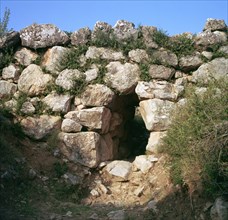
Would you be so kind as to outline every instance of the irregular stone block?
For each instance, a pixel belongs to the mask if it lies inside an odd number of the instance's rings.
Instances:
[[[15,53],[14,57],[17,61],[20,64],[24,66],[28,66],[28,65],[32,64],[32,62],[36,60],[38,56],[37,54],[26,48],[23,48],[19,50]]]
[[[71,119],[64,119],[61,126],[61,130],[66,133],[72,133],[70,132],[75,133],[81,131],[82,127],[80,124]]]
[[[87,27],[83,28],[82,28],[78,30],[71,34],[71,44],[76,46],[80,45],[84,45],[89,42],[91,35],[91,30]]]
[[[227,30],[227,27],[224,20],[220,20],[211,18],[208,18],[205,25],[203,30],[206,31],[206,30],[215,31],[223,31]]]
[[[152,131],[162,131],[167,130],[167,129],[171,122],[170,115],[171,111],[174,109],[175,105],[174,103],[166,100],[165,101],[158,99],[148,99],[150,100],[141,101],[139,104],[140,107],[139,110],[142,116],[146,126],[147,130]]]
[[[159,148],[163,142],[162,143],[162,138],[166,136],[166,132],[151,132],[150,135],[149,140],[148,138],[148,143],[146,147],[146,150],[153,153],[157,153],[159,152]]]
[[[160,65],[153,64],[155,65],[150,65],[149,71],[149,75],[153,78],[151,79],[156,79],[167,80],[171,79],[175,72],[176,71],[172,68],[170,68]]]
[[[41,94],[44,92],[47,86],[52,80],[53,79],[51,75],[43,73],[40,67],[34,64],[30,64],[26,69],[25,68],[19,78],[18,83],[18,87],[19,91],[23,92],[28,94],[28,96],[33,96]]]
[[[42,115],[38,117],[29,117],[22,119],[22,121],[20,123],[25,134],[29,136],[30,138],[34,139],[39,140],[45,137],[49,134],[54,130],[59,128],[61,123],[61,117],[57,116]]]
[[[62,31],[54,25],[52,24],[40,24],[42,25],[37,24],[33,24],[25,28],[20,31],[20,37],[22,42],[22,46],[25,46],[33,49],[44,48],[53,46],[66,44],[69,40],[69,38],[66,33]]]
[[[0,80],[0,98],[6,98],[12,96],[17,90],[17,85],[4,80]]]

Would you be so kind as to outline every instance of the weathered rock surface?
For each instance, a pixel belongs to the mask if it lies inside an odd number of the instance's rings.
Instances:
[[[98,133],[92,132],[67,133],[66,133],[61,133],[59,134],[59,138],[63,145],[62,144],[61,150],[64,155],[71,161],[77,163],[79,163],[88,167],[93,168],[97,166],[100,162],[99,160],[97,151],[100,145],[100,136]]]
[[[176,71],[172,68],[170,68],[160,65],[158,65],[154,64],[150,66],[149,70],[149,74],[152,78],[153,79],[158,79],[167,80],[171,79],[175,72]]]
[[[178,64],[178,60],[176,55],[170,51],[164,49],[160,49],[156,51],[155,51],[152,56],[153,58],[154,59],[158,61],[159,62],[164,65],[168,65],[174,67],[176,67]]]
[[[152,131],[162,131],[167,130],[167,129],[171,122],[170,117],[169,118],[170,113],[174,108],[175,104],[172,102],[165,100],[165,101],[158,99],[148,99],[150,100],[141,101],[139,104],[140,107],[139,110],[142,116],[146,126],[147,130]]]
[[[123,182],[125,180],[127,180],[132,168],[132,164],[131,163],[127,161],[122,161],[117,160],[113,161],[106,166],[106,169],[109,174],[122,178]]]
[[[161,146],[162,142],[162,138],[166,136],[166,132],[161,132],[157,131],[159,132],[151,132],[150,134],[150,138],[149,136],[147,147],[146,145],[146,150],[153,153],[158,153],[159,151],[159,147]]]
[[[158,98],[158,99],[174,101],[178,99],[182,94],[184,90],[184,86],[180,85],[172,84],[166,81],[154,81],[156,80],[148,82],[140,81],[139,81],[136,87],[135,91],[138,96],[140,100]]]
[[[224,77],[224,78],[228,79],[228,59],[222,58],[217,58],[209,62],[204,64],[199,67],[192,75],[192,81],[196,83],[202,83],[207,84],[210,80],[211,79],[217,79],[217,80]]]
[[[228,46],[221,46],[218,51],[224,53],[228,55]]]
[[[110,62],[106,67],[108,71],[105,75],[105,79],[104,79],[107,85],[115,89],[119,92],[123,94],[128,94],[133,92],[135,87],[140,79],[140,70],[137,64],[132,64],[128,63],[122,64],[119,62]]]
[[[98,131],[102,134],[107,133],[109,129],[109,126],[111,117],[111,113],[109,109],[104,107],[95,107],[93,108],[87,109],[83,109],[79,111],[71,111],[67,113],[64,117],[67,118],[69,118],[88,128],[90,130],[94,131]]]
[[[212,220],[226,220],[228,217],[228,202],[227,195],[223,195],[225,196],[221,196],[217,198],[213,206],[212,207],[210,212],[210,216]]]
[[[153,166],[153,163],[158,161],[158,159],[151,155],[139,155],[141,156],[137,156],[133,162],[134,163],[132,163],[135,168],[139,170],[143,173],[147,173]]]
[[[39,140],[45,137],[49,134],[54,130],[60,128],[61,121],[61,117],[57,116],[42,115],[38,117],[29,117],[22,119],[22,121],[20,123],[22,127],[22,128],[26,135],[33,139]]]
[[[126,214],[124,210],[119,210],[115,211],[112,211],[107,214],[109,220],[122,220],[126,219]]]
[[[128,55],[131,60],[138,63],[145,62],[149,59],[149,57],[146,51],[142,49],[137,49],[129,51]]]
[[[181,70],[185,71],[189,71],[197,69],[199,66],[203,64],[203,62],[200,57],[199,55],[188,55],[190,56],[185,56],[180,58],[179,63],[179,67],[180,65]]]
[[[84,45],[90,40],[91,34],[91,30],[87,27],[83,28],[82,28],[78,30],[71,34],[71,44],[76,46],[80,45]]]
[[[82,126],[77,122],[71,119],[65,118],[67,119],[64,119],[61,126],[61,130],[66,133],[73,133],[80,132],[82,128]]]
[[[4,80],[0,80],[0,98],[6,98],[11,96],[15,93],[17,89],[17,85]]]
[[[157,30],[157,28],[152,26],[142,26],[141,31],[142,31],[143,39],[143,40],[145,44],[148,48],[156,48],[154,49],[158,48],[158,46],[153,40],[153,35]]]
[[[7,49],[8,48],[12,48],[18,45],[20,42],[21,41],[19,32],[12,31],[8,33],[7,34],[0,38],[0,51],[3,50]]]
[[[10,65],[9,66],[4,68],[2,71],[2,78],[8,80],[8,79],[12,79],[14,80],[18,79],[19,75],[19,69],[17,68],[12,64]]]
[[[23,103],[21,107],[20,111],[25,114],[30,114],[30,115],[34,113],[36,109],[35,108],[31,102],[27,101]]]
[[[79,78],[83,77],[83,74],[79,71],[76,69],[66,69],[62,71],[58,76],[55,81],[55,84],[65,89],[65,90],[69,90],[73,89],[75,85],[74,81]]]
[[[61,68],[60,63],[61,65],[61,61],[66,53],[70,50],[69,49],[59,46],[55,46],[49,49],[48,49],[44,55],[42,63],[42,67],[43,67],[48,71],[53,74],[58,74]]]
[[[48,95],[42,100],[47,106],[47,108],[51,109],[51,111],[56,112],[60,112],[65,113],[69,111],[70,107],[71,99],[70,95],[59,95],[55,93],[52,93]]]
[[[204,30],[217,31],[223,31],[227,30],[227,27],[224,21],[225,20],[221,20],[210,18],[208,18],[206,22],[205,26],[203,30],[206,31]]]
[[[102,106],[106,106],[110,104],[115,96],[114,92],[109,88],[106,86],[102,84],[93,84],[95,85],[91,85],[87,86],[85,90],[81,96],[81,100],[83,105],[86,106],[91,106],[93,107],[98,106],[96,107]]]
[[[134,28],[136,26],[132,23],[124,20],[118,20],[114,26],[113,29],[114,30],[113,33],[118,40],[120,41],[130,39],[134,39],[134,40],[138,38],[138,30]]]
[[[91,69],[89,69],[85,72],[84,73],[85,77],[86,75],[86,82],[91,82],[91,81],[96,79],[98,77],[99,69],[97,65],[93,64],[92,64],[90,68]]]
[[[210,31],[207,31],[200,33],[196,35],[195,42],[196,46],[198,46],[202,47],[207,48],[216,44],[223,43],[227,41],[227,38],[226,33],[219,31],[212,32]]]
[[[66,33],[62,31],[54,25],[52,24],[40,24],[42,25],[37,24],[33,24],[25,28],[20,31],[20,37],[22,42],[22,46],[25,46],[34,49],[49,47],[57,45],[61,45],[66,44],[69,40],[69,39]]]
[[[118,147],[113,140],[110,134],[111,133],[107,133],[107,134],[101,136],[101,142],[100,147],[98,151],[98,156],[100,159],[100,161],[109,161],[114,159],[117,155]]]
[[[53,79],[51,75],[43,73],[40,67],[34,64],[30,64],[26,69],[25,68],[19,78],[18,83],[18,87],[19,91],[26,93],[30,96],[38,95],[43,93],[47,86],[52,80]]]
[[[124,59],[123,53],[120,50],[120,52],[110,49],[102,47],[98,47],[100,48],[94,46],[90,46],[87,51],[85,55],[87,59],[99,59],[99,58],[103,59],[116,61]]]
[[[29,65],[34,61],[37,59],[38,55],[30,50],[26,48],[23,48],[19,50],[15,53],[14,57],[17,61],[20,64],[24,66],[28,66]]]

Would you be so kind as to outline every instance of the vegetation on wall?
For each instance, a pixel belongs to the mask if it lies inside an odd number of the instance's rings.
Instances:
[[[187,103],[176,111],[173,117],[172,123],[167,132],[167,135],[164,139],[164,144],[162,150],[170,156],[170,164],[172,177],[175,183],[185,184],[189,189],[190,193],[196,191],[205,192],[214,195],[222,192],[224,193],[227,188],[228,178],[228,150],[227,146],[228,142],[228,121],[228,89],[228,82],[224,80],[211,82],[204,94],[196,94],[194,91],[194,87],[188,89],[187,99]]]

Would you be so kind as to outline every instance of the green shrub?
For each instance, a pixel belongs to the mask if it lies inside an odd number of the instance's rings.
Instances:
[[[228,81],[215,81],[210,83],[206,93],[199,95],[195,95],[194,88],[190,88],[187,93],[187,103],[176,110],[173,116],[172,123],[168,130],[167,135],[164,139],[164,144],[162,148],[163,152],[167,153],[170,157],[171,174],[174,182],[184,184],[189,187],[190,193],[196,190],[202,192],[206,192],[212,195],[216,194],[227,189],[228,175],[228,150],[227,146],[228,142],[228,89]]]
[[[8,27],[8,25],[10,13],[10,11],[7,7],[4,12],[3,18],[0,17],[0,37],[2,37],[7,33],[9,32],[7,25]]]
[[[2,54],[2,56],[0,53],[0,76],[2,73],[3,68],[7,67],[7,65],[8,67],[11,62],[12,64],[14,52],[12,48],[10,49],[5,49]]]
[[[161,29],[160,29],[156,31],[155,31],[152,36],[153,41],[157,44],[158,44],[158,46],[166,48],[169,43],[169,41],[170,37],[168,36],[167,31],[165,31]]]
[[[151,80],[151,76],[149,74],[149,65],[147,64],[140,63],[139,67],[140,67],[141,74],[140,75],[140,79],[144,81],[148,81],[147,82]]]

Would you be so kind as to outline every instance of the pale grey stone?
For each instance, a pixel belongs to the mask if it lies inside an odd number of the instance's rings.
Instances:
[[[227,220],[228,218],[228,200],[227,195],[225,195],[218,197],[215,201],[215,202],[210,211],[210,216],[212,220]]]
[[[30,117],[30,116],[23,119],[22,119],[20,123],[25,134],[29,136],[30,138],[34,139],[39,140],[45,137],[49,134],[54,130],[60,127],[61,121],[61,117],[57,116],[56,116],[41,115],[37,117]]]
[[[97,167],[100,162],[99,160],[97,151],[100,145],[100,136],[98,133],[92,132],[67,133],[66,133],[61,132],[59,136],[60,141],[61,139],[62,145],[60,149],[65,156],[71,161],[77,163],[79,163],[85,166],[92,168]]]
[[[88,85],[85,90],[82,94],[81,97],[81,101],[84,106],[94,106],[92,107],[99,106],[106,106],[110,104],[114,98],[115,96],[114,92],[109,88],[106,86],[102,84],[96,84],[92,85]]]
[[[84,109],[77,111],[71,111],[67,113],[64,117],[67,118],[69,118],[77,122],[86,127],[90,130],[94,131],[98,131],[102,134],[104,134],[108,132],[110,124],[111,114],[110,110],[108,108],[102,107],[95,107],[88,109]]]
[[[107,214],[109,220],[125,220],[126,218],[126,214],[124,210],[115,210],[117,211],[112,211]]]
[[[223,31],[227,30],[227,27],[224,20],[220,20],[211,18],[208,18],[206,22],[205,26],[203,30],[206,31],[204,30],[217,31]]]
[[[74,45],[78,46],[79,45],[84,45],[89,42],[91,35],[91,30],[87,27],[83,28],[82,28],[78,30],[71,34],[71,44]]]
[[[171,111],[174,109],[175,105],[174,103],[166,100],[165,101],[158,99],[148,99],[150,100],[141,101],[139,104],[140,108],[139,109],[145,123],[147,130],[152,131],[163,131],[167,130],[171,122],[170,115]]]
[[[0,98],[7,98],[12,96],[17,90],[17,85],[4,80],[0,80]]]
[[[61,126],[61,130],[66,133],[73,133],[80,132],[82,128],[82,126],[78,123],[71,119],[64,119]]]
[[[98,39],[102,37],[103,37],[104,34],[106,37],[110,37],[111,29],[112,31],[112,26],[105,22],[99,21],[97,21],[94,26],[92,34],[92,40]]]
[[[146,150],[152,153],[157,153],[159,152],[159,148],[160,148],[163,142],[162,139],[166,136],[166,132],[161,132],[157,131],[159,132],[151,132],[150,134],[146,148]]]
[[[25,68],[19,78],[18,83],[18,87],[19,91],[23,92],[28,94],[28,96],[33,96],[41,94],[44,92],[47,86],[52,80],[53,79],[51,75],[43,73],[40,67],[34,64],[32,64]]]
[[[2,71],[2,78],[6,80],[11,79],[15,80],[18,79],[19,75],[19,69],[15,67],[16,66],[12,64],[10,65],[9,66],[4,68]]]
[[[141,31],[142,31],[143,39],[143,40],[145,44],[148,48],[154,48],[154,49],[158,48],[158,46],[153,40],[153,35],[157,30],[157,28],[153,26],[142,26]]]
[[[128,94],[133,92],[135,87],[140,79],[140,70],[137,64],[133,64],[129,63],[122,64],[119,62],[110,62],[106,67],[108,71],[105,75],[105,79],[104,79],[107,85],[115,89],[119,92],[123,94]]]
[[[20,64],[24,66],[28,66],[29,65],[34,61],[37,59],[38,55],[30,50],[26,48],[23,48],[19,50],[15,53],[14,57],[17,61]]]
[[[19,32],[13,31],[9,31],[11,32],[6,33],[4,36],[0,37],[0,50],[3,50],[9,48],[13,48],[18,45],[19,45],[21,40],[20,41],[20,36]]]
[[[197,69],[202,63],[203,65],[203,62],[199,55],[189,55],[187,56],[181,57],[179,60],[179,66],[181,69],[181,70],[185,71],[189,71]]]
[[[153,51],[152,58],[158,61],[162,64],[164,65],[168,65],[173,67],[177,67],[178,63],[178,59],[176,55],[177,54],[175,54],[170,51],[166,50],[162,48],[158,50],[154,52]]]
[[[119,177],[123,178],[123,180],[127,180],[130,173],[132,169],[132,164],[130,162],[126,161],[114,160],[116,161],[113,161],[106,166],[106,169],[109,174]]]
[[[52,47],[50,46],[61,45],[66,44],[69,40],[69,39],[66,33],[62,31],[54,25],[52,24],[40,24],[42,25],[37,24],[33,24],[25,28],[20,31],[20,36],[22,44],[22,46],[24,46],[35,49],[41,48]]]
[[[175,71],[173,68],[169,68],[162,65],[158,65],[154,64],[152,66],[151,64],[149,70],[149,74],[152,78],[153,79],[160,79],[167,80],[171,79],[175,72]]]
[[[214,79],[219,80],[217,79],[222,79],[227,80],[228,78],[228,59],[222,58],[217,58],[213,60],[200,66],[197,70],[193,72],[192,77],[192,81],[196,83],[200,83],[207,84],[210,80]]]
[[[149,59],[149,57],[146,51],[142,49],[137,49],[129,51],[128,55],[131,60],[138,63],[145,62]]]
[[[64,57],[69,51],[69,49],[61,46],[55,46],[53,47],[48,49],[45,53],[43,57],[42,66],[43,67],[48,71],[53,74],[59,74],[60,71],[62,67],[60,66],[61,62]]]
[[[20,111],[25,114],[33,114],[35,111],[36,110],[32,103],[28,101],[27,101],[23,103],[21,108]]]
[[[208,51],[203,51],[201,54],[209,60],[211,60],[213,56],[213,53]]]
[[[75,84],[75,80],[80,78],[84,76],[85,75],[78,70],[76,69],[66,69],[59,73],[59,74],[55,81],[55,84],[65,89],[66,90],[70,90],[74,88]]]
[[[50,93],[52,94],[47,95],[42,101],[46,104],[48,109],[50,109],[54,112],[60,112],[65,113],[69,111],[70,107],[71,98],[70,95],[59,95],[55,93]]]
[[[149,170],[153,167],[153,163],[158,161],[158,159],[151,155],[139,155],[141,156],[136,156],[136,157],[132,164],[133,164],[134,167],[139,170],[143,173],[145,174],[149,172]]]

